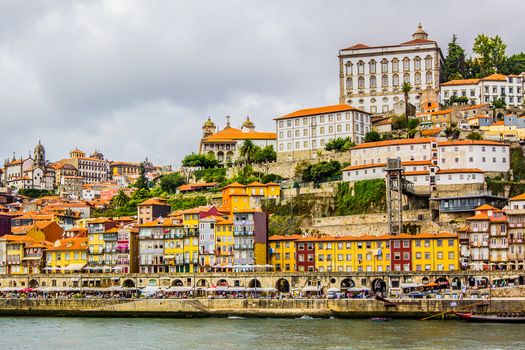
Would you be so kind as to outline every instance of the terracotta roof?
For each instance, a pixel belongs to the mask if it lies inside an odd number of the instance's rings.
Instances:
[[[453,169],[441,169],[436,172],[439,174],[444,174],[463,173],[483,173],[485,172],[481,170],[476,168],[457,168]]]
[[[425,175],[429,175],[429,171],[422,170],[420,171],[405,171],[404,174],[408,176]]]
[[[482,140],[451,140],[449,141],[443,141],[438,143],[439,148],[440,147],[448,146],[467,145],[482,145],[501,146],[507,146],[508,148],[508,145],[499,142]]]
[[[504,121],[499,121],[492,123],[491,126],[496,126],[505,125]]]
[[[465,85],[474,85],[479,83],[480,79],[458,79],[454,80],[451,80],[447,82],[440,84],[440,86],[446,86]]]
[[[487,115],[474,115],[476,116],[472,116],[467,119],[467,120],[480,119],[491,119],[493,118]]]
[[[15,235],[11,234],[7,234],[5,235],[0,237],[1,240],[4,240],[10,242],[34,242],[34,240],[30,237],[26,235],[21,234]]]
[[[371,47],[365,44],[359,43],[352,46],[348,47],[342,50],[354,50],[370,48]]]
[[[177,188],[177,190],[182,191],[190,191],[202,188],[211,187],[217,186],[219,184],[216,182],[209,182],[207,183],[202,183],[188,184],[182,185]]]
[[[426,39],[415,39],[403,43],[400,45],[413,45],[420,44],[431,43],[435,43],[435,41]]]
[[[163,205],[168,206],[167,200],[162,198],[158,198],[154,197],[156,198],[151,198],[137,205],[140,205],[138,206],[153,205]]]
[[[476,210],[500,210],[497,208],[487,204],[484,204],[476,208],[474,209]]]
[[[269,237],[268,240],[271,241],[281,241],[296,240],[301,238],[302,236],[298,234],[295,234],[291,235],[274,235]]]
[[[518,195],[511,198],[510,197],[511,202],[513,200],[525,200],[525,193]]]
[[[209,136],[204,140],[207,142],[216,142],[233,141],[250,139],[255,140],[277,140],[277,134],[272,132],[255,132],[257,131],[249,132],[245,132],[241,130],[234,128],[230,127]]]
[[[276,120],[288,119],[292,118],[309,116],[316,115],[324,114],[341,112],[350,111],[358,111],[362,113],[370,114],[369,112],[363,111],[352,106],[347,104],[340,104],[336,105],[333,105],[318,107],[302,109],[296,111],[280,117],[273,119]]]
[[[351,151],[358,149],[371,148],[391,146],[405,145],[416,144],[429,143],[437,140],[434,138],[418,138],[414,139],[405,139],[391,140],[381,141],[375,142],[363,143],[352,148]]]
[[[506,81],[507,79],[508,78],[504,75],[495,73],[486,77],[481,79],[481,80],[486,81]]]
[[[488,107],[490,105],[487,103],[482,103],[484,104],[479,104],[468,106],[462,107],[461,106],[459,110],[462,111],[475,109],[484,107]]]
[[[388,234],[373,236],[375,235],[349,236],[332,236],[310,237],[303,237],[295,241],[298,242],[323,242],[346,241],[376,241],[387,240],[410,239],[437,239],[452,238],[456,238],[459,236],[457,234],[446,232],[441,232],[439,233],[422,233],[414,235],[410,234],[403,233],[398,235],[388,235]]]
[[[162,218],[164,219],[159,219],[147,222],[139,225],[139,227],[165,227],[178,226],[182,226],[184,225],[174,218]]]
[[[88,240],[86,237],[74,237],[72,238],[68,238],[59,240],[55,242],[55,245],[47,249],[49,251],[55,251],[76,250],[85,250],[89,249],[87,244]]]
[[[438,128],[426,129],[421,131],[421,135],[424,136],[435,136],[440,133],[443,129],[444,128],[436,127]]]
[[[386,167],[386,163],[377,163],[375,164],[357,165],[351,166],[345,167],[347,168],[342,169],[343,171],[348,170],[355,170],[371,168],[382,167]],[[422,160],[418,161],[411,161],[401,162],[402,166],[426,165],[430,166],[432,164],[430,160]]]
[[[257,182],[253,182],[247,185],[247,187],[265,187],[266,185],[262,183],[255,181]]]
[[[246,186],[241,184],[237,182],[234,182],[222,188],[223,191],[224,189],[233,187],[236,188],[245,188]]]

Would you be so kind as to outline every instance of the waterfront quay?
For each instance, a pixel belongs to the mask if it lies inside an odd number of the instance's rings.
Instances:
[[[311,272],[251,272],[183,273],[141,274],[90,273],[86,274],[38,274],[16,275],[0,275],[0,291],[21,288],[112,288],[138,288],[155,287],[162,288],[177,287],[192,288],[196,291],[216,287],[231,288],[235,287],[273,289],[279,293],[290,293],[294,291],[311,292],[321,295],[326,294],[330,288],[343,289],[355,288],[368,289],[373,292],[387,294],[392,290],[407,288],[417,285],[433,285],[438,284],[451,291],[489,289],[490,285],[499,286],[509,285],[518,286],[525,284],[525,270],[517,271],[439,271],[419,273],[415,272],[331,272],[327,273]]]
[[[525,313],[525,290],[523,274],[512,275],[512,271],[463,272],[443,273],[436,272],[423,274],[411,273],[276,273],[272,272],[177,274],[50,274],[0,277],[0,315],[134,317],[224,317],[231,316],[254,317],[300,317],[305,315],[316,317],[362,318],[371,317],[421,318],[455,309],[480,313]],[[437,293],[428,299],[412,299],[402,292],[413,290],[417,286],[430,286]],[[338,297],[328,298],[332,291],[341,291]],[[386,300],[376,300],[374,296],[385,296]],[[499,281],[513,281],[505,283]]]

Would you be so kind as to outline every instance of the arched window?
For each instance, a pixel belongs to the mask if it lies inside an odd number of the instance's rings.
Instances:
[[[399,86],[399,78],[398,74],[394,74],[393,77],[393,86]]]
[[[381,59],[381,73],[388,73],[388,61],[387,59],[383,59],[382,61]]]
[[[392,61],[392,72],[398,72],[399,70],[399,60],[396,58],[395,57]]]
[[[414,59],[414,70],[421,70],[421,58],[418,56],[417,55]]]
[[[431,84],[432,82],[432,73],[430,72],[426,72],[426,82],[427,84]]]
[[[376,88],[377,86],[376,82],[376,78],[375,76],[371,76],[370,79],[370,88]]]
[[[415,85],[421,85],[421,74],[418,72],[416,72],[415,75]]]
[[[352,90],[353,88],[353,83],[352,78],[347,78],[346,81],[346,86],[347,90]]]
[[[410,59],[407,57],[406,56],[403,60],[403,71],[409,71],[410,69]]]
[[[426,56],[425,61],[425,69],[428,70],[432,69],[432,57],[430,56]]]
[[[364,89],[365,85],[364,81],[364,77],[359,77],[358,80],[358,88],[360,89]]]
[[[352,75],[352,64],[351,62],[347,62],[346,65],[346,75],[348,75],[348,76]]]
[[[363,61],[359,61],[357,64],[358,68],[358,74],[364,74],[364,63]]]
[[[376,72],[376,62],[375,60],[371,60],[369,63],[369,70],[370,74],[375,74]]]
[[[407,82],[410,83],[410,75],[409,73],[405,73],[403,76],[403,82]]]
[[[388,77],[386,74],[382,76],[382,87],[388,87]]]

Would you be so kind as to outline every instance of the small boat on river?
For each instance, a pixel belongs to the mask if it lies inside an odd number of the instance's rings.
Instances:
[[[525,315],[521,313],[496,314],[494,315],[478,315],[471,313],[463,313],[453,312],[457,317],[463,320],[471,322],[502,323],[525,323]]]

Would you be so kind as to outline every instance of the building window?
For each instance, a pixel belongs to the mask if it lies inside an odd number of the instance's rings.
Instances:
[[[392,72],[398,72],[399,70],[399,60],[396,58],[395,57],[392,61]]]
[[[363,89],[365,88],[365,84],[364,77],[359,77],[358,80],[358,87],[359,89]]]
[[[388,61],[385,59],[384,58],[381,62],[381,73],[388,73]]]
[[[363,61],[359,61],[357,64],[358,68],[358,74],[364,74],[364,63]]]
[[[406,56],[403,60],[403,71],[410,71],[410,59],[407,57]]]
[[[370,88],[376,88],[376,78],[375,76],[371,76],[370,79]]]
[[[369,64],[369,68],[370,74],[375,74],[376,72],[376,62],[375,60],[371,60]]]
[[[427,70],[431,70],[432,68],[432,58],[431,56],[427,56],[425,59],[425,69]]]
[[[387,75],[383,75],[382,78],[382,87],[388,87],[388,77]]]
[[[398,74],[394,74],[393,77],[393,86],[395,87],[399,86],[399,78]]]
[[[416,72],[415,75],[415,85],[421,85],[421,74],[418,72]]]

